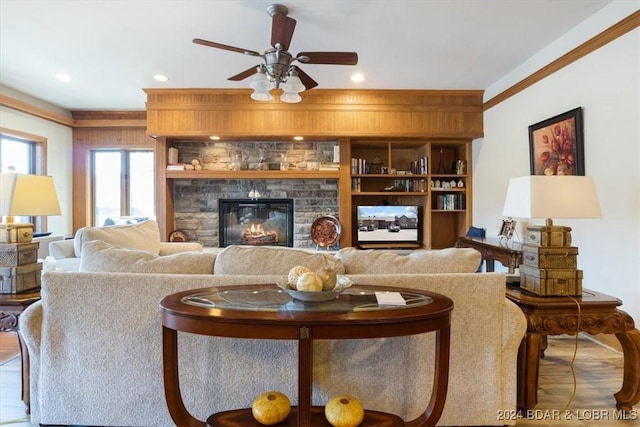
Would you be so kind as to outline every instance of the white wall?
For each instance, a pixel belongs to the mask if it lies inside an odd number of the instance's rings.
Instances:
[[[43,137],[47,139],[47,174],[53,177],[60,204],[62,216],[48,216],[48,230],[57,235],[72,236],[72,226],[72,128],[61,125],[7,108],[0,106],[0,127]],[[1,93],[6,94],[5,89]]]
[[[485,137],[474,142],[474,226],[486,227],[488,235],[497,235],[502,217],[502,208],[509,178],[530,174],[529,157],[528,126],[577,107],[583,108],[586,175],[594,176],[603,214],[602,220],[562,220],[555,223],[572,227],[573,245],[579,248],[578,264],[584,275],[583,286],[618,297],[623,301],[623,309],[634,318],[636,325],[640,325],[640,91],[640,28],[632,31],[485,112],[484,119]],[[600,23],[611,17],[608,27],[620,20],[620,2],[616,2],[587,24]],[[579,28],[567,37],[578,44],[593,36],[590,31],[583,31],[583,40],[579,41],[575,33],[583,29]],[[487,92],[489,98],[503,89],[490,88]],[[522,237],[523,220],[519,220],[518,233]],[[559,40],[552,48],[556,48],[563,40]],[[541,224],[532,220],[529,224]]]

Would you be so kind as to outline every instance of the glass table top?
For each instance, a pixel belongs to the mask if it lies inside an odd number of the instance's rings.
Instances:
[[[183,297],[181,301],[186,304],[203,307],[250,311],[301,311],[342,312],[371,311],[408,308],[431,304],[433,301],[431,297],[417,293],[404,291],[398,292],[406,304],[379,304],[374,290],[368,290],[362,286],[349,288],[337,295],[337,297],[327,301],[304,301],[296,299],[283,290],[275,286],[262,289],[238,289],[226,290],[222,288],[217,290],[193,294]]]

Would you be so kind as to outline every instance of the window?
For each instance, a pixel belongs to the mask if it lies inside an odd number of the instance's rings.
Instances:
[[[2,133],[0,136],[0,172],[4,173],[9,172],[11,166],[14,168],[16,173],[30,174],[41,174],[43,170],[38,170],[37,165],[42,164],[44,160],[40,158],[42,152],[39,142],[12,136]],[[33,217],[23,216],[15,216],[13,222],[20,223],[32,223],[36,226],[36,230],[44,229],[41,216],[35,224]]]
[[[155,218],[155,185],[154,154],[152,150],[108,150],[92,150],[91,155],[92,167],[93,223],[97,226],[104,225],[108,218],[125,216],[136,217],[148,217]]]

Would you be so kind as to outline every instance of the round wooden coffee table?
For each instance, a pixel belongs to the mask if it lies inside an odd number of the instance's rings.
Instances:
[[[226,411],[211,415],[206,422],[196,419],[186,409],[181,395],[178,378],[178,331],[211,336],[242,338],[298,340],[298,406],[293,408],[288,418],[278,426],[330,426],[324,416],[323,407],[312,407],[312,349],[314,339],[364,339],[412,335],[435,331],[436,335],[434,380],[430,402],[422,415],[406,423],[396,415],[375,411],[366,411],[362,427],[407,426],[434,426],[441,415],[445,402],[448,383],[451,311],[454,303],[444,295],[415,289],[377,286],[353,286],[329,302],[305,303],[295,300],[275,285],[257,285],[225,286],[185,291],[167,296],[160,303],[163,327],[163,357],[165,394],[170,415],[177,426],[221,426],[248,427],[261,425],[252,417],[251,408]],[[378,305],[374,292],[400,292],[407,305]]]

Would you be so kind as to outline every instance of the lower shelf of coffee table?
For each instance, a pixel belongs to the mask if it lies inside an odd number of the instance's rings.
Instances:
[[[222,412],[211,415],[207,420],[207,427],[264,427],[264,425],[256,421],[252,414],[251,408],[243,409]],[[398,416],[382,412],[366,410],[363,421],[358,427],[400,427],[404,426],[404,421]],[[331,427],[324,414],[324,407],[318,406],[311,407],[311,425],[314,427]],[[289,415],[286,420],[274,426],[278,427],[297,427],[297,407],[292,407]]]

